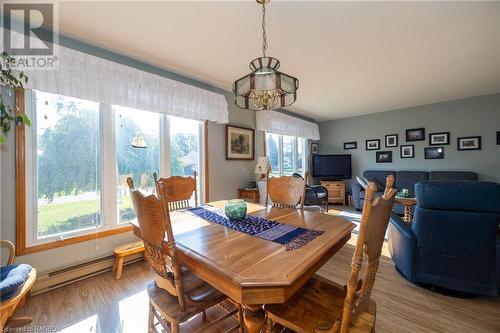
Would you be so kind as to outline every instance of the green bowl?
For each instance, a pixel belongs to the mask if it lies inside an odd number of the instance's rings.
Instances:
[[[247,205],[245,201],[240,199],[236,199],[234,200],[229,200],[225,205],[225,213],[228,218],[232,220],[240,221],[244,219],[245,219],[247,211]]]

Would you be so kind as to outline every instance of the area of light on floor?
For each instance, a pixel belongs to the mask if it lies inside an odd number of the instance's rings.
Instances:
[[[59,332],[63,333],[93,333],[97,332],[97,314],[92,316],[66,327]]]
[[[119,314],[121,325],[121,333],[134,333],[146,331],[148,326],[148,316],[149,304],[147,291],[145,290],[123,299],[118,302],[119,308]]]

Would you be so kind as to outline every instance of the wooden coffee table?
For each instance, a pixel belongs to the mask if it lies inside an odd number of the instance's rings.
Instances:
[[[412,216],[411,211],[412,207],[416,205],[416,198],[414,197],[410,198],[396,197],[395,200],[398,203],[402,204],[404,207],[404,215],[402,219],[409,224],[412,220]]]

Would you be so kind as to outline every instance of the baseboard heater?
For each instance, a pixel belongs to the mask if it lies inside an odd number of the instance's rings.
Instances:
[[[49,272],[41,275],[37,278],[30,295],[36,295],[62,287],[105,272],[110,271],[115,260],[114,254],[89,261],[60,269]],[[144,259],[142,253],[138,253],[125,257],[124,266]]]

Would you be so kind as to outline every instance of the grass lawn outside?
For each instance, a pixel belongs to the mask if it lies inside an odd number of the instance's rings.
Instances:
[[[96,199],[86,200],[81,200],[77,201],[43,205],[39,206],[38,225],[38,235],[47,235],[47,230],[57,228],[58,225],[64,225],[68,219],[99,213],[100,211],[100,201],[97,197]],[[122,201],[119,206],[120,210],[133,209],[133,206],[130,195],[122,196]]]

